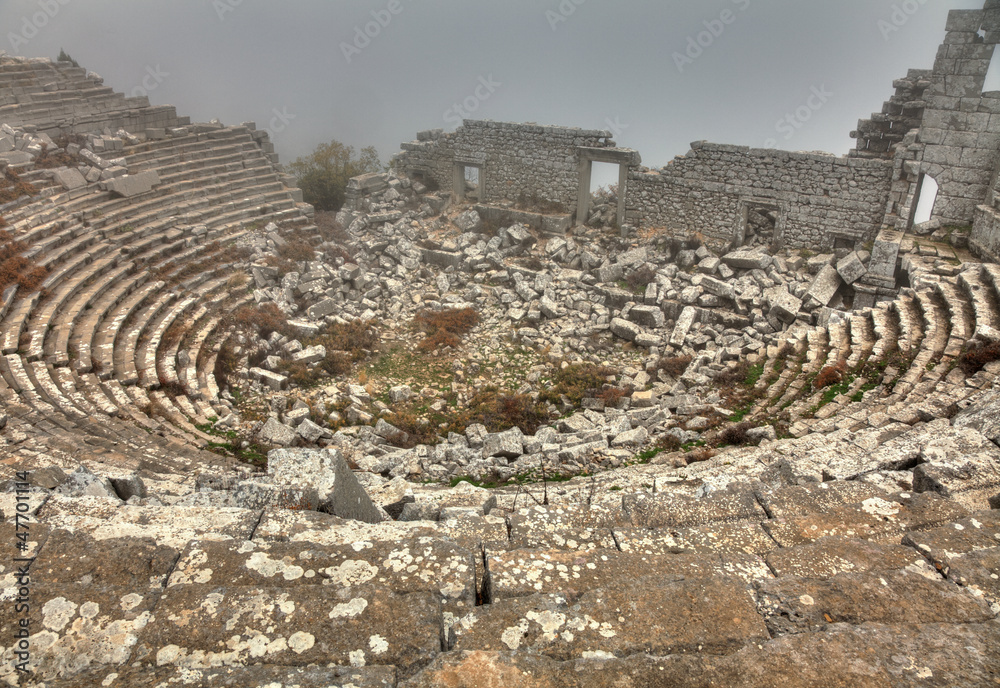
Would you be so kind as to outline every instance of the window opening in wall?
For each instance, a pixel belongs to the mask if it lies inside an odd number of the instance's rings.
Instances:
[[[763,246],[768,247],[776,240],[776,231],[779,214],[779,209],[775,206],[751,203],[747,207],[747,212],[743,245],[747,247]]]
[[[983,91],[988,92],[1000,91],[1000,51],[995,45],[993,54],[987,74],[984,82]]]
[[[921,179],[918,183],[918,197],[916,201],[916,208],[914,216],[913,224],[920,224],[931,219],[939,188],[938,183],[931,177],[927,175],[921,175]]]
[[[586,224],[591,227],[614,227],[617,223],[619,193],[620,165],[612,163],[593,162],[591,171],[590,190],[591,199]]]

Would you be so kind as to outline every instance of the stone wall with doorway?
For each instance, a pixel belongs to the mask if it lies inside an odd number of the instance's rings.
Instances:
[[[411,176],[432,180],[440,189],[452,189],[457,166],[472,165],[481,166],[479,201],[491,203],[507,201],[549,206],[553,210],[570,213],[576,208],[579,183],[579,161],[578,148],[614,148],[609,131],[473,120],[466,120],[454,133],[446,134],[438,130],[419,133],[417,140],[402,145],[402,152],[395,157],[393,163],[397,169]]]
[[[626,220],[639,228],[659,227],[680,238],[700,232],[708,243],[719,246],[742,242],[747,213],[757,207],[777,209],[778,243],[792,248],[831,249],[838,238],[862,243],[873,239],[882,226],[893,169],[892,161],[873,159],[855,159],[812,153],[800,153],[698,142],[687,155],[676,158],[658,171],[631,170],[626,195]]]

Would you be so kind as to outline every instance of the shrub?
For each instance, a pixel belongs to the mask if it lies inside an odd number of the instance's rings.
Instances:
[[[719,439],[721,443],[726,445],[741,446],[749,444],[752,442],[748,435],[748,431],[755,427],[752,422],[743,422],[727,426],[719,435]]]
[[[463,432],[467,426],[476,423],[481,423],[491,432],[500,432],[516,427],[526,434],[531,435],[540,427],[548,423],[549,417],[544,405],[525,394],[512,394],[498,391],[494,389],[487,389],[476,394],[466,403],[465,408],[453,421],[449,429],[455,432]]]
[[[7,231],[0,230],[0,291],[15,283],[22,289],[28,293],[38,290],[48,273],[46,268],[38,265],[21,255],[25,247],[22,242],[14,240]]]
[[[32,184],[22,181],[19,176],[14,170],[7,169],[4,176],[0,177],[0,204],[11,202],[23,196],[34,196],[38,194],[38,190]]]
[[[372,353],[378,350],[380,337],[374,320],[362,320],[358,319],[347,323],[333,323],[323,328],[318,335],[308,338],[304,343],[308,346],[323,345],[327,350],[329,360],[331,352],[345,352],[349,358],[348,363],[362,360]]]
[[[416,328],[423,332],[426,336],[424,340],[420,342],[418,346],[421,351],[428,352],[447,347],[457,348],[461,345],[462,337],[472,330],[481,321],[478,314],[472,307],[463,309],[448,309],[440,311],[423,310],[417,313],[413,322]]]
[[[629,395],[628,391],[624,389],[615,386],[607,385],[601,391],[597,393],[596,398],[604,403],[606,407],[616,408],[621,400],[625,397]]]
[[[293,262],[310,261],[315,258],[315,251],[313,247],[307,240],[297,237],[291,237],[278,247],[278,253],[279,257],[285,260]]]
[[[824,367],[813,381],[813,389],[817,390],[836,385],[842,382],[847,371],[846,362],[838,362],[836,365]]]
[[[661,357],[657,364],[657,369],[662,370],[668,375],[672,377],[680,377],[687,369],[693,359],[691,356],[678,356],[676,357]]]
[[[644,291],[646,287],[656,279],[656,272],[649,265],[644,264],[629,274],[625,279],[627,283],[633,292],[637,292]]]
[[[231,323],[241,332],[245,334],[255,334],[266,339],[274,332],[287,333],[288,328],[286,315],[273,303],[268,303],[258,307],[247,305],[240,307],[231,317]]]
[[[570,365],[557,371],[553,376],[552,385],[540,396],[540,400],[557,403],[564,394],[574,405],[578,405],[589,395],[596,395],[598,391],[603,389],[608,377],[617,376],[619,371],[590,363]]]
[[[966,349],[958,359],[958,364],[967,376],[973,375],[989,363],[1000,360],[1000,341],[993,341],[981,342],[977,341],[970,343]]]

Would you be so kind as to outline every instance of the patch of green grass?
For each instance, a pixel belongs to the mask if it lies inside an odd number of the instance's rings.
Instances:
[[[750,367],[745,378],[743,383],[745,387],[751,388],[755,386],[760,379],[764,371],[764,364],[761,363]]]

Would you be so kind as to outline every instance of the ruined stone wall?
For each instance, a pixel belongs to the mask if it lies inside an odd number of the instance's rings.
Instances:
[[[579,186],[578,147],[604,148],[613,147],[610,133],[605,131],[486,121],[467,120],[456,132],[449,134],[434,131],[420,133],[417,141],[402,145],[403,152],[393,160],[397,169],[405,174],[430,177],[441,189],[451,189],[455,164],[482,165],[480,200],[486,202],[535,198],[560,205],[569,213],[575,208]]]
[[[1000,92],[982,92],[996,44],[1000,39],[1000,4],[991,0],[983,10],[949,12],[947,35],[937,54],[929,85],[924,94],[925,107],[922,122],[912,145],[898,147],[896,158],[898,183],[894,186],[892,198],[894,221],[898,229],[907,229],[917,200],[917,185],[922,174],[932,176],[940,186],[932,217],[947,225],[969,226],[977,208],[988,194],[997,162],[997,150],[1000,145]]]
[[[924,93],[931,83],[931,70],[922,70],[910,69],[906,77],[893,82],[894,94],[883,105],[881,112],[873,114],[870,118],[860,120],[857,129],[851,132],[851,137],[857,140],[856,148],[849,153],[853,157],[893,159],[898,146],[903,140],[907,133],[920,126],[924,111]]]
[[[701,232],[709,242],[718,246],[732,242],[740,229],[746,206],[758,203],[776,206],[780,212],[778,241],[786,246],[819,249],[831,248],[836,237],[861,242],[871,240],[881,228],[893,168],[891,161],[843,158],[830,155],[808,154],[697,142],[688,155],[677,158],[662,169],[650,172],[635,170],[630,171],[626,202],[626,215],[629,222],[640,227],[661,227],[681,237]]]

